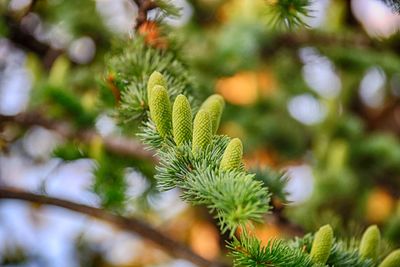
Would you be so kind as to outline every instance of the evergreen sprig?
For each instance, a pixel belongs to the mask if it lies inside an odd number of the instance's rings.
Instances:
[[[346,267],[350,266],[359,267],[370,267],[375,266],[373,261],[370,259],[364,259],[360,256],[358,246],[357,247],[358,242],[347,242],[343,240],[338,240],[334,240],[332,248],[331,248],[329,257],[326,263],[327,266],[335,266]],[[308,254],[311,250],[312,245],[314,238],[314,234],[307,234],[301,238],[296,238],[290,242],[290,246],[301,249]]]
[[[249,220],[261,222],[264,214],[268,211],[269,196],[266,190],[262,186],[262,184],[254,180],[254,176],[241,171],[218,172],[211,168],[207,168],[202,170],[198,170],[189,174],[186,181],[181,187],[184,191],[182,198],[194,204],[206,205],[213,212],[220,223],[222,232],[230,231],[231,236],[239,226],[244,226]]]
[[[352,248],[347,246],[346,242],[342,241],[336,241],[333,246],[330,253],[327,263],[330,266],[345,267],[349,266],[360,267],[370,267],[374,266],[373,260],[369,259],[364,259],[361,257],[357,248]]]
[[[179,17],[181,9],[177,7],[173,4],[171,0],[154,0],[154,1],[156,5],[161,11],[163,14],[163,16]]]
[[[315,262],[310,254],[314,245],[316,234],[307,234],[301,238],[296,237],[294,240],[277,240],[268,242],[266,246],[262,246],[260,240],[250,235],[245,231],[239,238],[235,238],[233,242],[229,243],[228,247],[232,250],[231,255],[233,256],[235,266],[271,266],[288,267],[293,266],[304,267],[308,266],[317,267],[329,266],[333,267],[369,267],[378,266],[377,262],[370,258],[364,258],[360,256],[358,243],[353,238],[351,243],[343,240],[334,239],[333,244],[330,249],[329,256],[325,264]],[[388,256],[381,264],[391,263],[398,263],[396,251]],[[326,231],[327,226],[321,228]]]
[[[168,88],[168,93],[171,100],[176,98],[179,94],[183,94],[187,95],[192,107],[197,107],[193,97],[195,95],[194,84],[185,64],[178,58],[172,49],[166,50],[158,49],[147,44],[143,38],[139,36],[135,36],[133,40],[131,39],[114,49],[115,52],[109,55],[106,61],[108,68],[108,75],[112,77],[113,83],[120,93],[120,101],[118,107],[118,117],[122,124],[126,124],[140,118],[146,118],[148,114],[147,84],[150,74],[157,70],[163,74]]]
[[[287,243],[282,240],[269,241],[266,246],[262,246],[261,241],[254,237],[246,234],[239,239],[235,238],[233,242],[228,245],[231,250],[230,254],[234,260],[234,266],[252,266],[257,267],[274,266],[297,267],[310,267],[314,266],[309,256],[300,249],[291,247]]]
[[[304,20],[305,17],[309,17],[311,12],[310,8],[311,4],[311,0],[266,0],[267,4],[269,5],[268,12],[272,18],[271,21],[272,25],[279,27],[285,27],[290,29],[295,28],[301,26],[308,26]]]
[[[160,159],[159,166],[156,167],[157,173],[155,177],[157,181],[158,188],[162,191],[169,190],[176,187],[182,189],[182,199],[194,205],[204,205],[208,207],[220,223],[222,233],[229,230],[232,235],[238,226],[242,226],[250,220],[255,221],[261,221],[263,215],[270,209],[269,205],[270,199],[268,191],[261,182],[254,179],[254,175],[246,173],[241,164],[236,170],[224,171],[220,171],[220,165],[223,155],[230,140],[229,136],[214,135],[210,144],[204,149],[199,150],[197,153],[193,153],[191,142],[187,142],[178,146],[175,143],[172,136],[168,136],[164,138],[160,136],[153,122],[150,120],[144,123],[143,131],[139,135],[142,139],[144,143],[157,151],[157,155]]]

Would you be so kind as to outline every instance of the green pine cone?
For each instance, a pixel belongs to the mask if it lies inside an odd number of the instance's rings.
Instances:
[[[365,231],[363,235],[360,243],[359,252],[360,256],[365,259],[369,258],[375,260],[377,257],[379,252],[381,235],[379,229],[376,225],[372,225]]]
[[[243,148],[241,140],[239,138],[235,138],[230,141],[225,150],[220,164],[220,169],[224,171],[231,170],[235,169],[239,167],[241,163],[243,152]]]
[[[206,148],[208,146],[207,145],[211,144],[213,134],[212,133],[212,126],[209,114],[206,110],[202,109],[200,109],[195,118],[194,121],[193,133],[192,150],[195,154],[202,149]]]
[[[379,266],[380,267],[399,267],[400,265],[400,249],[397,249],[389,254],[382,262]]]
[[[327,260],[328,260],[333,243],[333,231],[330,225],[325,225],[320,228],[315,235],[310,254],[310,256],[312,260],[315,264],[322,264],[322,265],[326,264]]]
[[[177,96],[173,105],[172,116],[172,120],[173,134],[175,143],[179,146],[186,142],[190,141],[192,137],[192,114],[190,104],[188,100],[183,94]]]
[[[151,92],[154,86],[159,85],[165,87],[163,88],[167,88],[167,84],[165,79],[163,75],[159,72],[158,71],[154,71],[150,76],[147,85],[147,98],[149,103],[150,101],[150,97],[152,94]]]
[[[225,102],[222,96],[217,94],[214,94],[206,99],[203,103],[201,107],[201,108],[206,110],[209,112],[211,121],[212,123],[212,129],[214,135],[218,130],[222,114],[225,104]]]
[[[167,90],[163,86],[157,85],[152,88],[152,95],[149,102],[150,114],[151,118],[154,122],[156,126],[158,132],[162,137],[166,137],[170,133],[172,128],[171,121],[171,107]]]

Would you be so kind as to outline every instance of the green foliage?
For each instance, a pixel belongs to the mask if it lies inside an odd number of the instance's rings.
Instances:
[[[362,259],[358,252],[358,247],[354,244],[357,242],[352,242],[348,243],[344,241],[340,240],[335,240],[330,251],[329,258],[328,258],[325,266],[331,266],[350,267],[348,266],[357,267],[370,267],[374,266],[372,260],[368,259]],[[302,249],[306,253],[310,253],[311,249],[314,238],[314,234],[307,234],[301,238],[296,238],[292,241],[289,242],[291,246],[295,248]]]
[[[325,225],[320,228],[317,232],[314,237],[314,240],[311,249],[310,256],[313,262],[319,264],[325,264],[328,260],[333,243],[333,231],[330,225]]]
[[[124,203],[126,194],[126,182],[124,178],[124,168],[110,157],[103,156],[99,159],[95,168],[94,173],[95,177],[93,187],[94,192],[100,197],[102,207],[110,210],[119,211],[123,208]]]
[[[242,235],[240,239],[236,239],[227,246],[232,250],[230,254],[234,260],[234,266],[248,266],[261,267],[270,266],[299,267],[310,267],[314,266],[310,257],[299,249],[291,247],[281,240],[273,241],[269,241],[265,247],[262,246],[260,241],[254,237],[249,235]]]
[[[394,136],[386,134],[373,134],[363,140],[358,145],[354,147],[352,158],[354,159],[354,165],[362,171],[366,168],[363,166],[369,166],[368,170],[364,175],[373,176],[378,176],[382,177],[394,175],[400,172],[400,145]]]
[[[203,109],[200,109],[198,113],[196,114],[193,125],[193,137],[192,150],[194,154],[198,153],[202,150],[204,150],[207,146],[211,144],[212,136],[212,125],[210,117],[209,112]]]
[[[149,105],[151,118],[154,122],[156,126],[157,130],[161,137],[165,137],[171,133],[172,129],[172,125],[171,118],[172,120],[171,105],[169,99],[167,90],[163,86],[157,85],[151,89],[151,95]]]
[[[182,187],[187,181],[187,175],[197,169],[202,170],[208,167],[217,171],[225,148],[229,142],[230,138],[226,136],[214,136],[211,144],[204,150],[199,153],[197,157],[193,154],[190,143],[177,147],[172,144],[172,142],[163,146],[153,147],[160,150],[156,151],[160,159],[160,164],[156,167],[157,173],[155,177],[157,180],[159,189],[163,191],[171,189],[177,186]],[[147,132],[141,135],[144,138],[151,138],[144,142],[150,144],[154,139],[155,141],[156,134],[149,135],[149,127]]]
[[[287,202],[287,197],[288,193],[285,190],[285,188],[289,179],[289,178],[285,172],[278,172],[273,170],[269,168],[262,168],[259,167],[249,170],[253,173],[255,173],[255,179],[260,181],[263,183],[264,187],[268,188],[272,195],[272,197],[276,197],[277,198],[281,201],[285,203]]]
[[[240,166],[242,162],[243,151],[243,147],[242,143],[239,138],[233,138],[229,143],[225,150],[221,161],[220,168],[223,171],[234,170],[240,167]]]
[[[400,207],[397,207],[397,210],[390,219],[387,223],[386,227],[385,228],[384,235],[385,239],[389,241],[394,244],[400,240]]]
[[[216,172],[214,168],[208,167],[202,170],[198,169],[192,172],[186,177],[187,182],[181,186],[184,190],[182,198],[197,205],[205,205],[214,213],[220,224],[222,232],[230,231],[230,235],[234,234],[238,226],[243,226],[250,221],[254,221],[261,222],[264,214],[268,211],[269,195],[259,182],[254,180],[254,175],[246,173],[242,171]]]
[[[173,134],[175,143],[179,146],[185,143],[191,142],[192,138],[192,130],[193,126],[192,119],[192,113],[189,101],[184,95],[178,95],[173,105],[172,118]]]
[[[83,3],[79,0],[70,0],[68,1],[39,1],[35,6],[34,11],[40,14],[41,18],[48,24],[56,24],[61,22],[62,20],[64,29],[66,29],[68,33],[79,37],[85,35],[96,37],[102,35],[102,37],[109,37],[110,33],[105,26],[100,15],[96,10],[96,3],[91,1]],[[107,40],[101,40],[104,42]]]
[[[199,151],[195,156],[189,143],[178,147],[174,146],[169,146],[158,151],[158,155],[160,159],[160,164],[157,168],[156,178],[158,187],[162,190],[168,190],[175,187],[179,187],[183,190],[182,195],[183,199],[195,205],[205,205],[213,212],[220,223],[222,232],[229,231],[232,235],[238,226],[243,225],[250,220],[257,221],[261,221],[262,217],[269,209],[269,195],[266,189],[262,187],[262,183],[254,180],[254,175],[248,174],[241,170],[221,172],[219,167],[225,148],[230,139],[225,136],[214,136],[211,144],[204,149]]]
[[[328,257],[327,264],[329,266],[342,267],[346,267],[350,266],[355,267],[372,267],[375,265],[371,259],[365,259],[361,257],[357,249],[357,247],[353,246],[348,246],[345,241],[338,240],[340,241],[335,241],[332,247],[329,258]]]
[[[294,28],[300,26],[307,26],[304,21],[304,17],[309,16],[311,12],[309,8],[311,4],[311,0],[268,0],[267,3],[269,3],[270,8],[269,8],[272,18],[272,24],[277,25],[275,26],[281,27]]]
[[[168,146],[172,146],[174,142],[173,141],[171,137],[172,136],[166,136],[166,138],[161,137],[159,133],[157,131],[156,126],[153,121],[149,120],[143,122],[139,133],[136,135],[141,138],[142,142],[148,147],[154,149],[158,149],[167,148]]]
[[[154,1],[159,9],[161,10],[163,16],[179,17],[180,13],[180,9],[178,8],[173,4],[171,0],[154,0]]]
[[[375,260],[376,260],[377,257],[380,249],[380,241],[381,237],[379,229],[376,225],[375,225],[368,227],[368,228],[364,233],[362,237],[359,250],[360,250],[360,256],[363,258],[369,258]]]
[[[201,106],[200,109],[204,109],[208,111],[209,113],[212,125],[212,133],[215,134],[218,130],[221,118],[225,103],[223,97],[217,94],[214,94],[206,99]]]
[[[51,87],[52,88],[48,88],[47,95],[52,102],[56,104],[63,109],[64,112],[73,117],[73,121],[79,126],[86,126],[93,125],[95,118],[94,114],[91,113],[84,108],[79,98],[71,92],[68,92],[67,90],[59,88],[55,88]]]
[[[85,150],[81,149],[75,144],[71,142],[72,143],[67,143],[59,146],[54,149],[52,153],[53,157],[58,157],[66,161],[70,161],[75,160],[86,157],[88,156]]]

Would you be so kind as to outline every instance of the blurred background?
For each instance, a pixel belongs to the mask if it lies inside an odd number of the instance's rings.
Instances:
[[[284,196],[274,195],[275,217],[267,216],[264,224],[256,227],[256,233],[265,243],[272,238],[285,238],[311,231],[326,223],[332,224],[340,236],[359,234],[366,225],[379,224],[388,246],[400,247],[400,34],[400,15],[380,0],[313,0],[310,9],[310,16],[303,18],[308,26],[290,30],[273,26],[273,15],[268,9],[267,0],[173,0],[173,4],[181,8],[181,16],[163,18],[169,37],[179,42],[180,52],[193,75],[200,100],[215,92],[224,96],[227,104],[222,120],[220,133],[243,139],[245,150],[245,163],[248,168],[265,168],[272,174],[284,170],[288,179]],[[154,185],[155,161],[150,152],[145,151],[135,136],[136,127],[123,127],[114,115],[116,93],[104,59],[111,49],[138,34],[134,31],[138,10],[134,0],[0,0],[0,186],[8,186],[106,209],[127,217],[133,216],[146,221],[167,235],[179,240],[207,259],[216,260],[226,254],[225,237],[220,235],[216,223],[205,209],[190,207],[180,200],[178,189],[159,194]],[[0,266],[186,266],[195,266],[188,261],[173,259],[160,249],[136,235],[119,230],[114,226],[78,213],[55,207],[0,199]],[[163,33],[148,22],[137,30],[146,32],[149,43]],[[107,164],[98,164],[95,157],[104,146]],[[150,12],[149,17],[157,17],[156,12]]]

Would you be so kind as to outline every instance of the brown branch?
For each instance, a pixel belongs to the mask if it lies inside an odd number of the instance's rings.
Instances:
[[[147,20],[147,15],[150,10],[157,8],[157,4],[152,0],[133,0],[137,6],[138,8],[138,14],[136,18],[136,23],[135,28],[136,30],[140,28],[140,26],[146,22]]]
[[[8,28],[9,34],[7,37],[12,43],[19,47],[23,49],[28,50],[33,52],[43,59],[43,64],[46,69],[50,69],[55,60],[59,55],[63,53],[63,51],[58,49],[54,49],[49,45],[36,39],[31,33],[27,32],[27,30],[23,28],[21,24],[10,16],[4,16],[5,23]]]
[[[172,239],[145,223],[135,218],[128,218],[116,215],[101,209],[60,199],[28,192],[21,191],[17,189],[4,187],[0,187],[0,199],[12,199],[32,202],[40,204],[56,206],[84,214],[109,222],[123,230],[136,233],[142,237],[151,241],[173,256],[188,260],[200,266],[227,267],[225,264],[210,261],[193,252],[183,244]]]
[[[14,122],[28,127],[37,125],[56,132],[66,139],[76,139],[86,143],[90,143],[95,138],[101,137],[93,130],[88,129],[86,130],[75,130],[73,126],[66,122],[58,122],[49,120],[45,118],[40,114],[35,112],[25,112],[27,113],[22,113],[15,116],[6,116],[0,115],[0,122],[4,121]],[[152,161],[157,163],[157,159],[151,151],[146,150],[140,142],[134,139],[120,136],[111,136],[102,138],[105,149],[115,154],[135,157]]]

